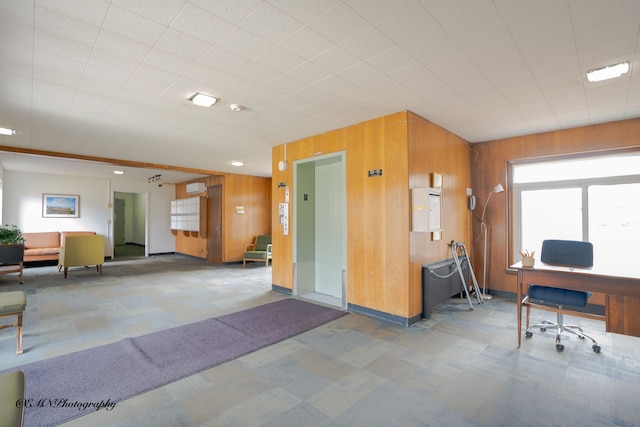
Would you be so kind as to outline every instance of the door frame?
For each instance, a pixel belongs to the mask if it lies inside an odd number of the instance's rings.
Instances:
[[[223,184],[217,184],[212,186],[207,186],[207,253],[206,258],[208,263],[223,264],[224,234],[223,201]],[[218,209],[213,209],[212,205],[215,201],[211,191],[219,191],[218,204]],[[216,214],[219,220],[219,230],[213,230],[212,223]]]
[[[315,156],[311,158],[297,160],[293,162],[293,180],[294,186],[292,211],[293,215],[292,231],[293,231],[292,242],[293,244],[292,251],[294,267],[293,276],[293,285],[292,294],[296,296],[301,296],[308,292],[300,288],[299,283],[299,279],[301,275],[305,275],[304,268],[299,262],[300,249],[298,242],[298,237],[302,231],[298,212],[300,200],[300,196],[297,192],[301,185],[302,169],[312,166],[314,171],[314,194],[315,192],[315,171],[316,167],[336,161],[340,163],[342,179],[342,186],[341,191],[337,192],[339,197],[343,197],[342,206],[344,211],[342,215],[342,225],[343,233],[341,237],[342,260],[341,283],[342,288],[341,303],[341,307],[346,309],[348,303],[347,298],[347,292],[348,288],[346,279],[347,275],[347,223],[346,176],[346,150]],[[315,247],[315,238],[318,234],[316,227],[315,215],[318,208],[314,207],[313,217],[314,249]],[[313,293],[316,289],[315,282],[316,275],[314,271],[313,278]],[[314,252],[313,259],[315,263],[316,256]],[[315,272],[315,265],[312,267]]]
[[[132,194],[138,196],[145,196],[144,229],[144,237],[145,257],[149,257],[149,243],[150,199],[150,192],[116,191],[112,191],[111,200],[114,200],[111,204],[111,215],[108,239],[110,246],[110,258],[115,260],[115,200],[117,194]],[[125,242],[126,244],[126,237]]]

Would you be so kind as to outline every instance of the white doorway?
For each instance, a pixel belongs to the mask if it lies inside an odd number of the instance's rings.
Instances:
[[[295,277],[294,282],[294,295],[345,308],[347,302],[346,263],[346,164],[344,151],[294,163],[294,246]]]
[[[114,229],[113,242],[113,253],[112,258],[117,259],[144,257],[148,256],[148,193],[136,193],[114,192],[113,231]]]

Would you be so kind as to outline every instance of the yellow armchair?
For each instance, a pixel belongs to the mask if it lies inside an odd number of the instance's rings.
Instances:
[[[64,246],[60,248],[60,253],[59,262],[60,268],[64,270],[64,277],[67,278],[68,268],[78,266],[88,266],[95,265],[98,272],[102,275],[102,266],[104,262],[104,237],[101,235],[78,235],[76,236],[67,236],[65,240]]]

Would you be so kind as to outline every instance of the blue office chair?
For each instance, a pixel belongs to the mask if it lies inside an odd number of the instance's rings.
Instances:
[[[528,291],[528,295],[524,297],[522,303],[526,308],[526,338],[532,338],[531,328],[539,328],[544,332],[548,326],[555,326],[557,330],[556,341],[556,349],[560,352],[564,350],[564,346],[561,342],[561,333],[565,331],[575,334],[581,339],[588,338],[593,342],[592,350],[598,354],[601,349],[596,340],[583,332],[582,328],[576,325],[564,325],[563,320],[563,313],[572,313],[564,307],[585,308],[591,293],[587,292],[545,286],[541,284],[530,284]],[[563,240],[544,240],[542,246],[541,259],[543,263],[575,267],[593,267],[593,246],[590,242]],[[529,326],[530,306],[544,310],[557,312],[557,322],[544,320],[539,324]],[[587,315],[586,317],[598,318],[598,317]]]

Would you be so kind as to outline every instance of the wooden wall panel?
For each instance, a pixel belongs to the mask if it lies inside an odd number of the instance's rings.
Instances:
[[[432,240],[429,232],[411,232],[410,274],[411,276],[409,293],[411,303],[410,312],[412,316],[422,312],[422,265],[453,257],[449,245],[450,241],[464,242],[471,251],[471,212],[467,207],[466,189],[471,187],[470,157],[471,153],[467,142],[446,130],[410,112],[409,117],[409,188],[431,187],[433,173],[441,174],[443,179],[442,198],[442,240]]]
[[[207,233],[202,235],[194,233],[178,231],[172,231],[176,237],[176,252],[200,258],[206,258],[207,249],[206,240]],[[205,182],[208,186],[208,181],[204,178],[199,180],[193,180],[188,182],[176,184],[176,199],[188,198],[198,196],[206,196],[206,192],[207,191],[195,194],[190,194],[186,192],[186,184],[193,182]]]
[[[473,150],[477,153],[472,162],[472,182],[481,208],[492,188],[499,182],[505,187],[506,193],[494,194],[487,209],[485,221],[489,224],[491,249],[488,260],[489,267],[487,271],[488,279],[487,287],[493,290],[516,293],[516,276],[506,270],[512,263],[512,226],[510,219],[511,184],[508,180],[508,168],[509,162],[520,160],[541,158],[549,156],[594,154],[623,149],[627,150],[640,151],[640,118],[557,131],[498,140],[472,145]],[[474,250],[474,268],[479,278],[482,273],[482,249]],[[605,298],[601,295],[595,295],[591,302],[602,305]],[[474,235],[479,234],[479,223],[474,221]]]
[[[409,317],[408,269],[409,243],[409,211],[407,133],[406,113],[403,112],[359,124],[349,129],[347,145],[347,227],[348,269],[347,278],[349,303],[404,317]],[[368,178],[368,170],[382,169],[382,176]]]
[[[431,171],[436,171],[444,175],[444,215],[453,219],[445,225],[445,237],[458,240],[468,239],[470,215],[466,207],[466,187],[470,186],[469,152],[465,141],[437,126],[409,112],[400,112],[285,145],[290,168],[285,172],[277,171],[277,162],[284,157],[284,145],[273,147],[273,194],[272,221],[274,244],[273,284],[286,288],[293,289],[293,277],[292,228],[289,236],[284,236],[278,220],[278,203],[284,200],[284,190],[277,187],[279,181],[291,185],[290,194],[294,198],[292,161],[310,158],[314,155],[346,150],[347,168],[347,263],[348,303],[389,314],[409,318],[420,315],[422,310],[421,263],[451,257],[446,241],[433,242],[410,232],[410,187],[428,186]],[[382,169],[382,176],[368,178],[368,170]],[[294,223],[290,200],[290,223]]]
[[[223,191],[226,197],[223,204],[224,238],[223,262],[230,262],[239,261],[243,259],[245,244],[253,242],[256,235],[271,234],[271,202],[270,198],[271,188],[271,179],[242,175],[227,175],[225,179],[225,185]],[[237,213],[237,207],[244,207],[244,213]]]
[[[279,203],[285,203],[285,188],[277,187],[280,182],[290,187],[290,193],[293,194],[293,159],[301,158],[313,150],[308,147],[309,143],[301,143],[287,144],[285,158],[285,145],[273,147],[272,152],[272,181],[271,188],[272,196],[271,219],[273,254],[272,265],[272,283],[283,288],[293,289],[293,249],[292,232],[285,236],[283,233],[283,227],[279,222],[279,215],[278,213]],[[278,161],[287,159],[289,166],[286,171],[279,171],[277,167]],[[292,217],[292,205],[290,202],[289,213],[291,219]]]
[[[176,198],[181,198],[194,196],[186,193],[186,184],[193,182],[205,182],[206,186],[222,185],[223,259],[224,263],[242,261],[245,244],[252,242],[255,236],[259,234],[271,234],[271,178],[226,173],[182,183],[176,184]],[[198,236],[177,232],[176,237],[176,252],[203,258],[206,258],[208,234],[204,236]],[[244,214],[239,214],[235,209],[240,206],[244,207]],[[206,196],[206,191],[197,195]]]

